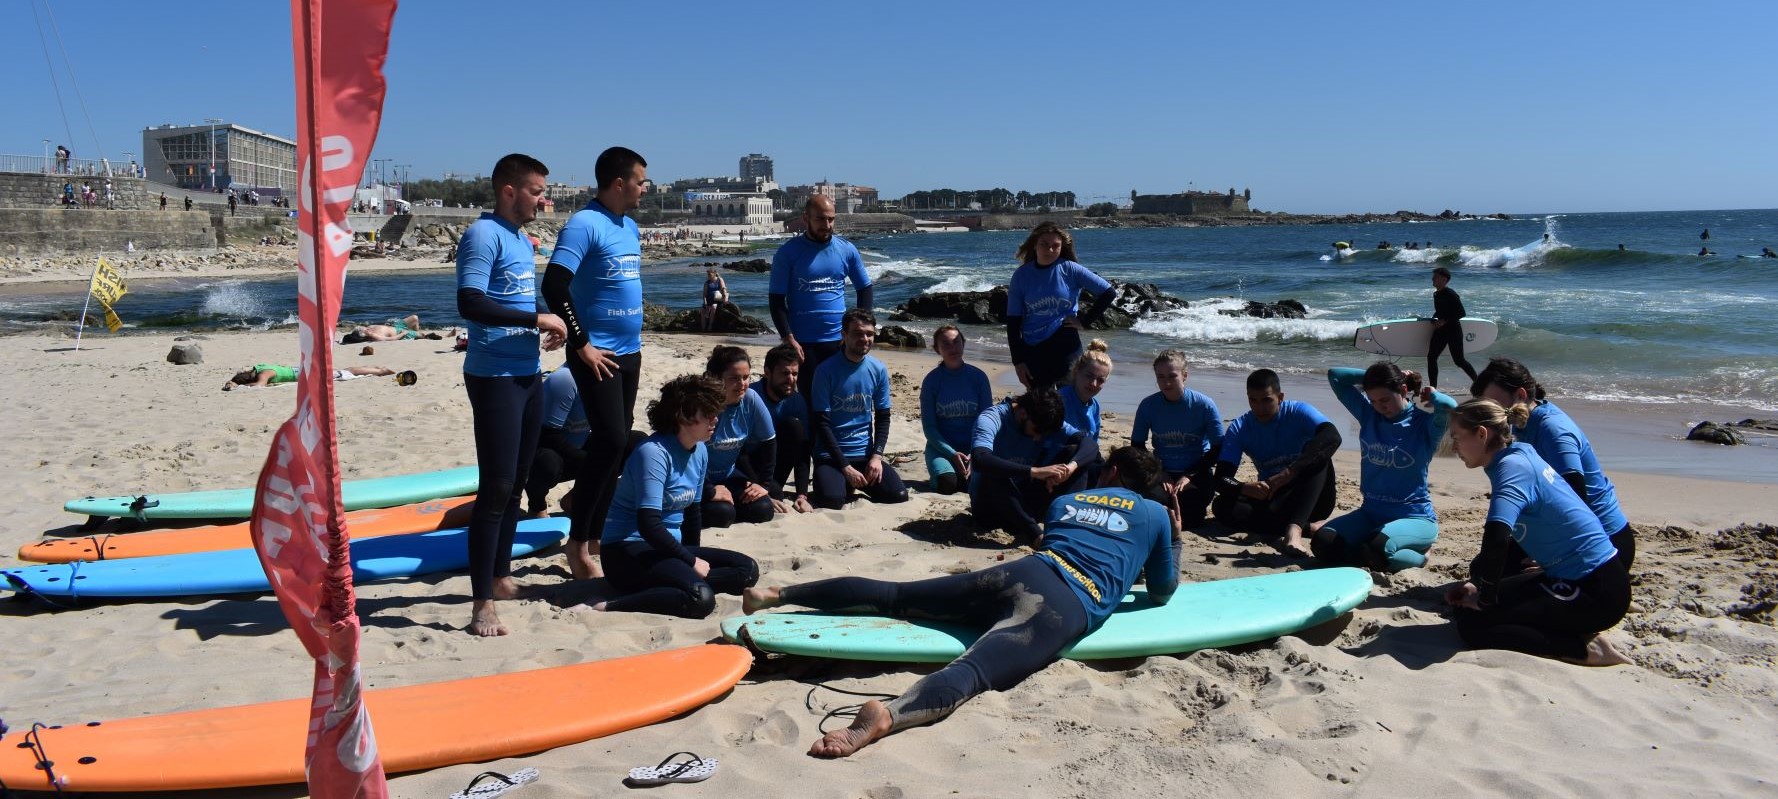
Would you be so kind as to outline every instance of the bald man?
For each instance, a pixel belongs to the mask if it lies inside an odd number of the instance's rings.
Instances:
[[[784,344],[794,347],[803,358],[798,383],[803,395],[808,397],[816,367],[841,349],[841,320],[846,311],[845,284],[850,280],[857,294],[857,308],[872,309],[872,284],[856,246],[834,234],[836,214],[832,198],[817,194],[806,201],[802,216],[805,226],[804,234],[786,241],[776,252],[770,273],[769,298],[772,318]]]

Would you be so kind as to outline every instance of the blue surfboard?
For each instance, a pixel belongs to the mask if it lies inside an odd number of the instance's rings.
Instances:
[[[1109,659],[1179,653],[1258,641],[1311,627],[1337,618],[1359,605],[1370,593],[1373,581],[1364,569],[1342,567],[1181,584],[1167,605],[1154,605],[1143,588],[1130,593],[1102,626],[1063,651],[1062,657],[1075,660]],[[925,621],[914,621],[877,616],[787,612],[725,618],[721,630],[728,640],[742,642],[742,630],[753,647],[769,652],[840,659],[892,662],[947,662],[962,654],[983,630]]]
[[[253,548],[128,559],[41,565],[0,570],[0,589],[68,599],[180,596],[200,596],[271,591],[270,583]],[[427,533],[371,538],[351,543],[354,581],[358,583],[464,570],[468,565],[467,529],[457,528]],[[559,544],[568,536],[569,522],[565,517],[520,520],[511,553],[516,558]]]
[[[210,519],[249,518],[253,511],[255,488],[130,496],[98,497],[88,496],[65,503],[63,510],[96,518],[131,518],[141,521],[157,519]],[[375,508],[383,508],[476,493],[479,483],[479,469],[473,465],[446,470],[342,482],[342,500],[347,511]]]

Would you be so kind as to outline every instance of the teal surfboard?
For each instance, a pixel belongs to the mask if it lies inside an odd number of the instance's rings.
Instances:
[[[1167,605],[1154,605],[1143,588],[1130,593],[1101,627],[1063,651],[1062,657],[1075,660],[1108,659],[1179,653],[1264,640],[1331,621],[1354,608],[1370,595],[1372,581],[1366,570],[1342,567],[1181,584]],[[753,646],[768,652],[839,659],[893,662],[947,662],[959,656],[983,631],[949,624],[874,616],[796,612],[766,613],[726,618],[720,627],[725,638],[740,643],[743,628]]]
[[[40,565],[0,570],[0,589],[66,599],[220,595],[271,591],[270,583],[253,548],[127,559]],[[467,529],[457,528],[427,533],[370,538],[351,543],[351,555],[355,583],[464,570],[468,565]],[[514,539],[512,556],[519,557],[562,543],[567,537],[570,522],[564,517],[520,520]]]
[[[87,497],[66,502],[63,510],[96,518],[131,518],[141,521],[159,519],[215,519],[248,518],[253,512],[254,488],[133,496]],[[344,510],[383,508],[475,493],[479,483],[479,469],[473,465],[440,471],[342,482]]]

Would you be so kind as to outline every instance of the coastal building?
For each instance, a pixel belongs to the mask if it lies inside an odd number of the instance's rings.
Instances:
[[[746,180],[756,179],[770,182],[774,181],[774,170],[772,158],[763,154],[753,153],[739,158],[739,174],[741,179]]]
[[[800,210],[811,196],[818,194],[826,196],[833,201],[837,214],[853,214],[877,206],[879,201],[879,191],[872,187],[853,184],[823,181],[819,184],[791,186],[784,189],[786,208]]]
[[[1132,214],[1160,214],[1217,216],[1250,213],[1251,189],[1238,194],[1231,187],[1226,195],[1213,192],[1190,191],[1164,195],[1142,195],[1132,193]]]
[[[189,189],[279,190],[275,193],[294,192],[297,184],[295,141],[230,123],[220,122],[180,126],[169,124],[144,129],[142,150],[147,179]]]
[[[746,194],[719,192],[691,192],[686,195],[690,208],[690,223],[695,224],[729,224],[754,226],[770,226],[773,221],[773,204],[771,199],[763,194]]]
[[[676,180],[670,186],[671,191],[678,194],[697,193],[767,193],[779,187],[770,178],[725,176],[727,177],[699,177]]]

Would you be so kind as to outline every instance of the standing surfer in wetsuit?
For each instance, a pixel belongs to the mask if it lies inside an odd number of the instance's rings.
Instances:
[[[1439,357],[1448,345],[1454,363],[1473,381],[1476,377],[1476,371],[1464,357],[1461,319],[1467,314],[1458,292],[1447,288],[1452,274],[1443,266],[1433,269],[1434,300],[1433,329],[1430,341],[1428,355],[1427,384],[1437,388]]]

